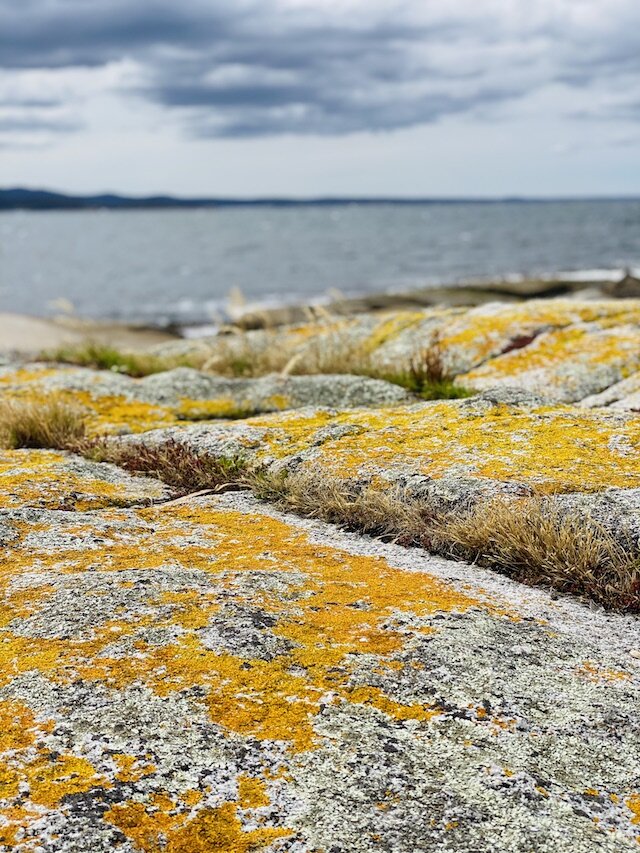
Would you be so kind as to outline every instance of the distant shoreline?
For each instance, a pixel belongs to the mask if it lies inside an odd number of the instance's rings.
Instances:
[[[515,196],[493,198],[489,197],[453,198],[367,197],[324,197],[302,198],[273,197],[255,198],[182,198],[164,195],[137,197],[114,194],[77,195],[21,188],[0,189],[0,211],[103,210],[135,210],[236,208],[259,207],[266,208],[316,207],[379,206],[385,205],[404,206],[529,204],[543,204],[640,202],[640,196],[535,197]]]

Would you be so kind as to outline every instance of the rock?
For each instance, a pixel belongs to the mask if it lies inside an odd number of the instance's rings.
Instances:
[[[271,375],[255,379],[230,379],[183,367],[137,379],[111,371],[98,371],[87,368],[55,367],[35,364],[26,369],[17,366],[0,368],[0,383],[8,394],[28,391],[33,399],[45,399],[53,390],[93,410],[98,415],[100,427],[116,429],[124,425],[137,431],[182,420],[207,420],[245,417],[257,413],[277,411],[307,406],[372,407],[413,402],[415,398],[402,388],[389,382],[365,377],[344,375],[288,376]]]
[[[20,533],[0,554],[6,614],[0,628],[3,652],[0,682],[1,755],[0,844],[61,853],[147,849],[190,850],[221,849],[340,850],[367,853],[380,843],[402,852],[447,848],[462,853],[499,847],[517,853],[544,848],[559,853],[635,851],[640,684],[624,650],[640,644],[637,622],[630,617],[614,620],[565,599],[550,604],[547,593],[521,588],[490,573],[374,541],[356,540],[329,527],[269,512],[245,495],[235,495],[140,510],[103,508],[87,512],[15,509],[1,513]]]
[[[452,561],[280,512],[242,491],[178,496],[161,482],[55,450],[0,450],[0,849],[68,853],[79,851],[312,851],[485,851],[582,853],[636,850],[640,814],[640,623],[636,615],[608,612],[564,593],[575,579],[568,559],[552,593],[461,561]],[[326,488],[340,522],[340,501],[372,487],[380,500],[371,504],[376,534],[408,501],[412,512],[466,511],[498,496],[517,516],[524,497],[537,496],[534,506],[570,519],[593,519],[632,555],[640,544],[640,419],[627,402],[638,392],[640,302],[538,300],[531,303],[410,311],[209,340],[206,357],[243,355],[257,347],[272,370],[274,358],[339,364],[365,357],[383,373],[406,371],[425,348],[441,371],[478,390],[468,399],[419,402],[396,384],[346,375],[272,375],[238,380],[182,367],[142,379],[50,364],[6,365],[0,372],[3,401],[69,402],[85,410],[89,435],[108,434],[130,450],[180,443],[196,456],[237,457],[274,471],[308,473]],[[636,607],[634,563],[625,568],[620,607]],[[601,583],[617,583],[615,558]],[[423,522],[409,514],[411,532]]]
[[[237,361],[264,362],[271,369],[281,369],[293,360],[295,373],[317,372],[319,362],[331,363],[334,373],[364,364],[389,375],[407,373],[413,360],[419,363],[425,352],[436,348],[444,373],[455,378],[457,384],[482,391],[499,385],[521,388],[555,402],[572,402],[597,394],[640,368],[640,302],[632,300],[539,299],[517,304],[494,302],[470,309],[440,308],[394,312],[381,315],[365,314],[349,319],[311,323],[299,327],[249,332],[243,335],[226,335],[189,345],[194,353],[205,347],[212,365],[225,366]],[[163,356],[185,354],[184,345],[170,345],[155,351]]]
[[[584,324],[541,334],[528,346],[497,357],[457,378],[460,383],[475,389],[492,388],[500,384],[509,387],[525,389],[544,396],[554,402],[575,402],[591,396],[619,382],[629,370],[637,370],[640,366],[640,328],[636,325],[618,325],[611,329],[601,329],[598,324]]]
[[[372,293],[360,297],[337,299],[321,306],[307,305],[292,305],[246,312],[234,319],[234,324],[244,330],[254,330],[303,323],[316,314],[321,318],[329,316],[347,316],[378,311],[396,311],[425,306],[475,306],[499,301],[505,303],[540,297],[552,298],[561,296],[578,295],[594,289],[594,285],[599,285],[600,289],[595,288],[595,293],[601,297],[604,293],[616,297],[636,297],[640,295],[638,288],[633,292],[626,292],[621,282],[565,280],[524,280],[479,281],[447,286],[436,286],[392,293]]]
[[[47,450],[0,450],[0,505],[4,508],[32,506],[49,509],[65,509],[82,511],[106,507],[140,505],[166,500],[173,494],[171,489],[151,478],[130,475],[114,465],[91,462],[76,456]]]
[[[580,401],[580,405],[588,408],[593,407],[609,406],[614,409],[640,410],[640,371],[633,373],[620,381],[611,385],[600,393],[588,396]]]
[[[211,426],[172,427],[131,438],[144,443],[174,440],[188,444],[198,453],[220,454],[224,448],[245,448],[245,452],[262,463],[295,459],[297,468],[321,470],[336,479],[381,477],[389,482],[415,475],[434,481],[445,476],[539,488],[547,492],[579,492],[610,488],[635,488],[640,486],[640,471],[635,450],[640,440],[640,420],[630,413],[544,405],[530,408],[472,399],[460,401],[442,401],[378,410],[338,411],[312,408],[251,418],[240,423]]]
[[[640,279],[627,272],[622,280],[607,283],[603,285],[603,291],[606,295],[618,298],[636,298],[640,297]]]

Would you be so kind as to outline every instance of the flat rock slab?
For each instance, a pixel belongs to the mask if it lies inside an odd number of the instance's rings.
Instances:
[[[415,402],[416,398],[398,385],[382,380],[346,375],[284,376],[274,375],[251,379],[229,379],[183,366],[137,379],[112,371],[34,363],[26,366],[7,366],[0,369],[0,389],[5,397],[21,397],[39,402],[48,399],[52,393],[84,407],[93,414],[96,429],[104,431],[140,431],[162,425],[194,420],[239,419],[255,414],[275,412],[309,406],[341,407],[377,407]]]
[[[329,479],[359,481],[377,479],[453,491],[463,496],[480,489],[525,494],[532,489],[549,494],[602,491],[609,488],[628,489],[640,487],[640,420],[635,413],[542,404],[540,400],[489,393],[462,401],[443,401],[375,410],[344,411],[309,409],[248,419],[239,423],[219,425],[195,425],[152,431],[128,440],[149,445],[171,441],[185,443],[197,453],[219,456],[239,456],[296,471],[321,471]]]
[[[277,851],[345,853],[508,850],[514,853],[636,850],[640,827],[640,631],[634,618],[603,614],[458,563],[340,533],[327,526],[280,515],[242,494],[141,509],[102,509],[84,513],[22,508],[2,511],[2,619],[0,623],[0,849],[34,851]]]
[[[322,370],[322,366],[367,363],[383,373],[402,373],[429,348],[437,345],[445,371],[456,378],[457,384],[475,391],[500,386],[543,394],[551,402],[574,402],[599,393],[640,369],[640,300],[594,300],[566,299],[529,300],[523,303],[494,302],[474,308],[435,308],[362,315],[348,320],[330,320],[277,330],[260,330],[232,336],[220,336],[203,341],[170,343],[157,351],[166,355],[206,352],[210,364],[228,367],[236,361],[270,364],[275,370],[294,359],[297,372]]]
[[[152,503],[170,499],[173,494],[171,489],[155,479],[131,475],[114,465],[91,462],[77,456],[45,450],[0,450],[0,508],[29,507],[50,509],[85,510],[117,506],[128,506]]]

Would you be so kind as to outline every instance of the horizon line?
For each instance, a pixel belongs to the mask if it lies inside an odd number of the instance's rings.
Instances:
[[[139,195],[107,190],[97,192],[79,193],[21,186],[0,187],[0,202],[7,201],[17,208],[29,201],[55,204],[56,201],[92,205],[124,203],[131,206],[142,205],[150,207],[156,206],[184,205],[193,207],[271,205],[291,206],[354,205],[396,204],[400,205],[441,204],[558,203],[583,202],[640,202],[640,194],[531,195],[527,194],[483,195],[437,195],[431,196],[383,195],[285,195],[235,196],[231,195],[211,196],[189,196],[163,192]]]

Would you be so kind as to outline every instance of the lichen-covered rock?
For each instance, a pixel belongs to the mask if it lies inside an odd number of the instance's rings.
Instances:
[[[35,364],[26,367],[0,368],[0,384],[6,396],[29,396],[33,399],[45,399],[51,392],[82,405],[96,414],[95,428],[138,431],[182,420],[207,420],[240,418],[259,413],[274,412],[312,405],[347,408],[354,407],[373,407],[412,402],[416,398],[399,386],[382,380],[346,375],[289,376],[271,375],[255,379],[229,379],[189,368],[183,367],[137,379],[110,371],[99,371],[86,368],[56,367]]]
[[[113,506],[130,506],[166,500],[173,494],[168,487],[151,478],[132,476],[114,465],[91,462],[73,455],[46,450],[0,450],[0,508],[29,506],[51,509],[87,510]]]
[[[203,342],[167,345],[158,351],[165,355],[206,350],[210,364],[229,367],[240,362],[252,370],[293,359],[295,371],[302,373],[322,370],[322,364],[369,364],[384,373],[402,373],[429,348],[437,347],[443,370],[471,389],[483,389],[500,384],[544,394],[552,402],[572,402],[601,391],[640,368],[640,302],[636,300],[581,300],[564,298],[512,303],[495,302],[469,309],[436,308],[361,315],[355,318],[329,321],[273,331],[264,330],[211,338]]]
[[[379,410],[344,411],[308,409],[247,419],[239,424],[177,427],[154,431],[130,440],[151,443],[173,440],[186,443],[197,452],[215,455],[242,455],[268,464],[278,463],[292,469],[316,467],[332,477],[360,479],[380,476],[388,480],[419,475],[430,480],[458,478],[529,486],[546,493],[593,492],[611,487],[630,488],[640,487],[640,420],[631,412],[581,409],[569,406],[525,405],[535,397],[520,397],[522,404],[499,402],[503,395],[490,393],[463,401],[443,401]]]
[[[158,481],[50,450],[8,450],[0,452],[0,851],[164,853],[317,853],[535,851],[582,853],[634,850],[640,837],[640,624],[636,617],[613,614],[512,582],[493,573],[278,513],[243,493],[179,498]],[[243,458],[278,469],[316,473],[327,482],[402,486],[403,493],[451,508],[490,496],[540,494],[570,516],[592,515],[610,532],[640,534],[640,420],[629,401],[637,390],[639,303],[565,301],[395,314],[278,333],[284,357],[315,357],[328,342],[339,352],[364,354],[387,371],[404,364],[424,346],[435,346],[444,368],[481,392],[466,400],[419,403],[397,386],[350,376],[273,376],[235,381],[185,367],[139,380],[113,373],[46,365],[8,366],[0,371],[4,399],[38,402],[55,398],[85,407],[90,436],[107,432],[126,445],[182,442],[198,454]],[[230,423],[187,425],[182,420],[234,417],[271,410]]]
[[[536,849],[564,853],[635,850],[639,819],[640,708],[640,635],[636,619],[601,615],[569,600],[551,601],[545,592],[528,590],[474,568],[339,533],[326,526],[274,514],[244,495],[225,496],[143,509],[102,509],[84,513],[33,509],[4,510],[0,521],[11,532],[0,554],[3,603],[0,628],[0,849],[47,853],[74,853],[78,850],[187,853],[264,850],[296,853],[447,850],[464,853],[497,848],[523,853]]]
[[[581,402],[582,406],[590,408],[609,406],[613,409],[624,409],[636,411],[640,411],[640,370],[624,379],[610,386],[600,393],[585,397]]]
[[[554,402],[574,402],[597,393],[617,383],[623,378],[640,367],[640,326],[620,325],[604,329],[598,324],[584,324],[542,334],[528,345],[491,359],[479,367],[458,377],[458,381],[467,387],[480,390],[500,386],[519,388],[543,395]]]

